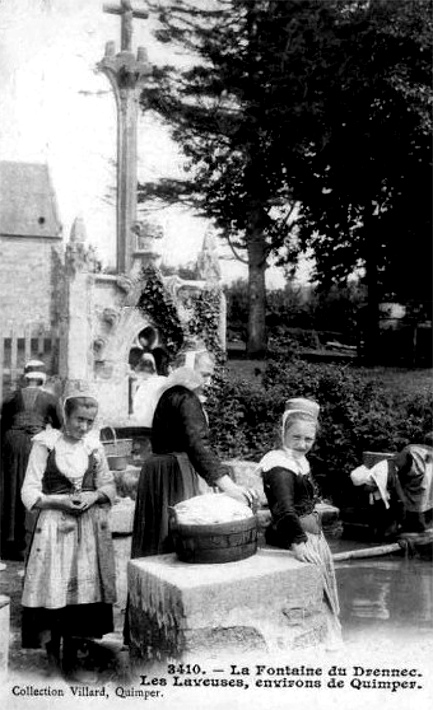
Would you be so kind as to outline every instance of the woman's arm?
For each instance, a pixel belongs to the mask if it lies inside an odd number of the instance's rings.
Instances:
[[[255,501],[257,501],[257,496],[254,490],[251,490],[237,484],[232,480],[228,474],[225,474],[217,479],[216,478],[215,484],[220,491],[240,502],[245,503],[252,507]]]
[[[40,503],[47,497],[42,492],[42,481],[46,466],[49,453],[48,449],[40,442],[34,442],[31,450],[24,480],[21,491],[21,498],[24,505],[29,511],[35,506],[36,502]]]
[[[42,492],[42,483],[43,477],[46,467],[49,451],[43,443],[35,441],[32,446],[28,464],[21,492],[21,498],[24,505],[29,511],[37,509],[41,510],[48,509],[54,509],[63,510],[67,512],[78,512],[72,501],[70,496],[67,494],[47,495]]]
[[[109,468],[108,463],[102,443],[94,452],[96,464],[96,476],[95,483],[98,496],[97,502],[103,502],[113,504],[116,497],[116,486],[113,472]]]
[[[245,488],[236,484],[230,477],[211,447],[209,439],[209,430],[200,401],[194,393],[184,401],[180,411],[183,419],[186,441],[186,450],[191,462],[198,473],[206,480],[208,484],[217,486],[220,491],[241,502],[251,505],[254,497],[253,493]]]
[[[92,451],[95,461],[96,470],[95,473],[95,482],[96,490],[86,490],[78,492],[73,498],[76,513],[80,513],[84,512],[95,505],[104,504],[113,504],[116,494],[116,487],[113,472],[109,469],[108,464],[102,444]]]
[[[215,485],[217,480],[226,473],[223,468],[218,458],[211,447],[209,439],[209,432],[202,406],[197,396],[193,393],[186,391],[179,399],[179,411],[180,424],[183,434],[185,449],[191,462],[198,474],[204,478],[209,485]]]

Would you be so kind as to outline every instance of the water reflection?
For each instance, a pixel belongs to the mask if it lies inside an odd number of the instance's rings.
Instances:
[[[359,590],[358,595],[352,599],[352,614],[356,617],[363,618],[390,619],[390,612],[388,608],[388,600],[390,589],[390,582],[386,581],[380,582],[374,579],[373,575],[369,575],[366,585],[364,589]]]
[[[341,621],[347,635],[351,636],[356,632],[367,630],[389,635],[398,630],[406,634],[411,631],[425,635],[433,634],[433,588],[432,567],[430,562],[421,560],[400,558],[372,558],[345,562],[336,565],[341,607]]]

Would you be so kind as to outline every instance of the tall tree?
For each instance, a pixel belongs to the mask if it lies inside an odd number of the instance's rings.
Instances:
[[[273,135],[275,120],[275,101],[271,100],[281,73],[280,60],[288,37],[278,29],[282,6],[287,4],[296,9],[297,2],[282,3],[271,0],[215,0],[215,2],[177,2],[159,9],[162,28],[158,33],[159,40],[180,42],[198,61],[193,67],[181,70],[166,66],[156,74],[154,87],[145,91],[142,97],[142,108],[155,110],[173,125],[173,135],[187,157],[191,178],[183,181],[167,180],[141,186],[140,200],[156,196],[169,200],[185,200],[212,219],[239,258],[246,254],[249,272],[249,310],[247,350],[250,356],[260,356],[265,348],[265,274],[270,255],[279,253],[295,225],[296,205],[286,178],[287,169],[279,154]],[[306,3],[316,14],[321,4],[310,0]],[[305,15],[294,18],[299,24],[307,19]],[[299,86],[298,77],[292,72],[292,80]]]
[[[378,307],[380,300],[395,296],[404,300],[431,300],[432,260],[431,217],[432,176],[431,151],[432,123],[432,60],[433,32],[431,0],[372,0],[362,3],[349,3],[335,28],[336,48],[327,58],[330,73],[321,113],[322,134],[304,157],[305,183],[296,182],[297,194],[303,205],[299,246],[312,248],[316,258],[317,277],[324,283],[341,280],[357,267],[365,267],[368,292],[368,353],[372,361],[377,353]]]
[[[377,325],[377,305],[386,277],[389,283],[401,272],[401,248],[395,238],[395,225],[407,225],[406,235],[425,248],[426,209],[431,125],[428,107],[431,96],[431,0],[209,0],[205,2],[177,1],[159,8],[162,29],[157,34],[162,41],[178,42],[197,58],[195,65],[183,70],[166,67],[156,74],[154,87],[143,92],[142,108],[156,110],[173,125],[173,134],[187,158],[191,179],[143,186],[141,199],[156,195],[166,199],[190,201],[214,221],[235,252],[246,250],[249,269],[249,311],[248,348],[250,355],[260,355],[265,346],[265,271],[270,254],[283,254],[282,259],[292,259],[302,249],[312,246],[316,259],[318,276],[323,282],[341,279],[361,265],[366,268],[371,310],[370,322]],[[416,196],[417,216],[408,220],[409,205]],[[413,186],[422,177],[424,186],[417,192]]]

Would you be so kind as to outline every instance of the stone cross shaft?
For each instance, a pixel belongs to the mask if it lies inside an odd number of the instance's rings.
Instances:
[[[110,3],[104,3],[103,7],[103,11],[110,14],[121,15],[121,51],[131,51],[132,47],[132,34],[133,30],[132,21],[134,17],[141,19],[147,19],[148,15],[147,11],[133,9],[130,0],[121,0],[120,7]]]
[[[114,42],[107,42],[104,59],[96,67],[109,78],[115,96],[117,108],[117,256],[116,268],[119,272],[124,273],[130,270],[135,237],[132,229],[136,223],[137,197],[137,128],[139,97],[147,76],[151,73],[152,68],[148,61],[145,48],[138,47],[136,58],[132,51],[132,26],[133,18],[145,19],[149,16],[147,12],[133,9],[130,0],[121,0],[121,5],[103,4],[103,11],[112,14],[121,15],[121,51],[116,54]]]

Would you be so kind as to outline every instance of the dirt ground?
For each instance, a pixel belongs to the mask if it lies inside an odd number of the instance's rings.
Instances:
[[[51,673],[44,650],[21,649],[21,598],[23,579],[24,563],[15,561],[3,561],[7,568],[0,572],[0,594],[10,598],[10,618],[9,673],[13,675],[29,674],[40,677],[48,677]],[[80,656],[80,667],[89,670],[95,670],[98,676],[98,681],[107,682],[123,682],[128,679],[130,671],[128,649],[123,645],[122,632],[123,618],[120,608],[114,606],[115,632],[106,635],[103,640],[89,641]]]

